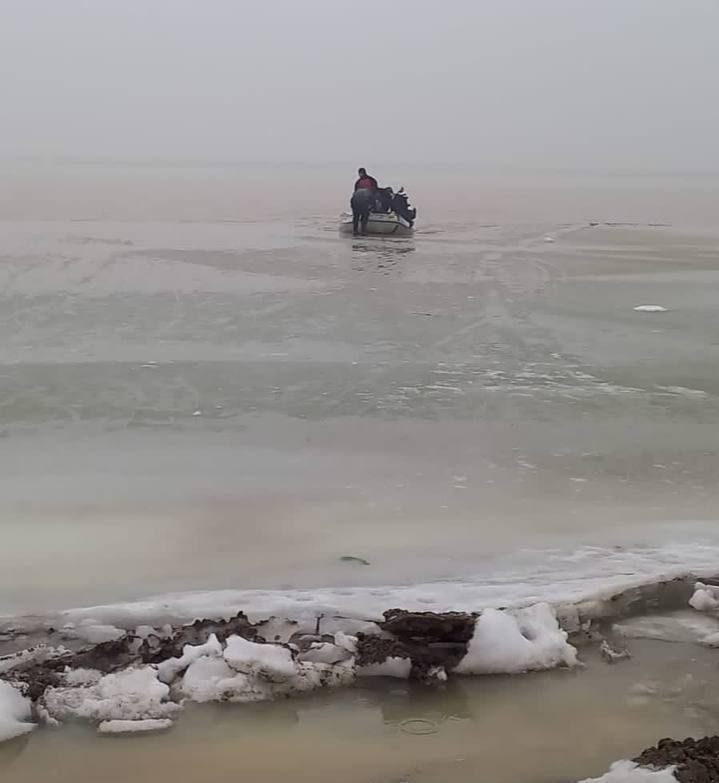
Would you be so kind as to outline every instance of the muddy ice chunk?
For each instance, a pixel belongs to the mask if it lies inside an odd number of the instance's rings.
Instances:
[[[91,686],[96,684],[103,678],[103,673],[94,669],[79,668],[77,669],[69,669],[62,673],[61,678],[62,684],[70,687],[85,686]]]
[[[207,643],[213,634],[221,644],[230,636],[237,635],[255,639],[257,631],[242,612],[238,612],[236,616],[226,620],[201,619],[175,629],[170,626],[165,626],[161,629],[159,634],[148,634],[144,639],[139,649],[139,653],[144,663],[159,663],[169,658],[178,658],[182,657],[186,645],[201,645]]]
[[[607,663],[614,663],[631,658],[631,652],[626,648],[621,650],[613,647],[607,640],[603,640],[600,646],[600,653]]]
[[[35,724],[31,722],[31,701],[24,696],[19,689],[6,682],[0,680],[0,742],[6,741],[28,733],[35,728]]]
[[[171,638],[175,632],[172,626],[167,624],[159,628],[149,625],[137,625],[133,634],[140,639],[144,640],[150,637],[155,637],[161,640]]]
[[[243,703],[261,701],[284,697],[319,689],[337,687],[350,684],[354,679],[354,668],[349,662],[333,665],[309,662],[300,662],[293,664],[294,675],[285,679],[272,681],[266,678],[266,672],[258,669],[251,673],[238,673],[222,658],[213,658],[203,657],[193,662],[186,671],[182,681],[182,694],[196,702],[227,701]]]
[[[353,653],[335,644],[324,642],[313,642],[307,650],[298,654],[298,661],[331,664],[336,664],[353,658]]]
[[[67,650],[61,646],[57,648],[42,644],[6,656],[0,657],[0,675],[6,675],[20,671],[24,671],[36,666],[40,665],[52,659],[59,659],[68,654]]]
[[[263,644],[252,642],[240,636],[231,636],[227,639],[223,657],[231,667],[240,673],[257,675],[273,682],[279,682],[293,678],[297,671],[291,652],[288,648],[272,644]]]
[[[406,643],[413,641],[425,644],[435,642],[465,644],[473,637],[476,616],[463,612],[447,612],[443,613],[410,611],[399,609],[393,609],[384,612],[384,620],[380,625],[382,630],[400,639]]]
[[[222,657],[209,657],[205,656],[197,659],[190,664],[183,677],[181,689],[183,694],[193,701],[200,703],[229,700],[238,694],[247,692],[251,688],[249,676],[235,672]]]
[[[357,637],[345,633],[341,631],[334,634],[334,640],[336,645],[346,650],[354,655],[357,651]]]
[[[346,661],[338,664],[330,665],[321,663],[301,662],[297,663],[298,676],[291,684],[290,693],[302,693],[320,689],[342,687],[352,684],[355,679],[355,668],[352,661]],[[273,685],[277,689],[282,689],[282,685]],[[287,692],[280,695],[288,695]]]
[[[719,586],[705,584],[701,582],[697,582],[692,596],[689,601],[689,605],[697,611],[703,611],[707,612],[719,609]]]
[[[183,649],[183,654],[179,657],[173,657],[161,662],[157,666],[158,676],[161,681],[169,684],[177,675],[184,670],[194,661],[204,656],[211,657],[218,657],[222,655],[223,649],[215,634],[211,634],[207,642],[200,645],[185,645]]]

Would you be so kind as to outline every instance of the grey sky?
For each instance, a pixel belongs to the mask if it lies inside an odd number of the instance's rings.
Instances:
[[[260,161],[412,161],[582,167],[719,168],[719,105],[717,97],[719,2],[711,0],[363,0],[0,0],[0,155]]]

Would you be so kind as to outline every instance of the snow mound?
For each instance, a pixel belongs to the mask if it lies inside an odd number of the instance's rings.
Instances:
[[[180,708],[180,705],[168,701],[169,687],[158,679],[157,670],[149,665],[138,668],[130,668],[123,671],[102,676],[95,684],[78,687],[67,686],[47,688],[44,695],[44,705],[51,717],[61,720],[68,717],[80,718],[94,721],[137,720],[165,718]]]
[[[31,702],[17,689],[8,683],[0,680],[0,742],[6,741],[28,733],[35,728],[35,724],[30,722],[31,714]]]
[[[281,646],[270,644],[261,644],[249,641],[239,636],[229,636],[226,641],[226,647],[224,651],[224,658],[231,667],[238,672],[250,675],[257,675],[272,682],[280,682],[293,678],[296,674],[296,668],[290,649]]]
[[[493,609],[486,609],[477,620],[473,637],[469,643],[467,653],[454,670],[461,674],[485,674],[514,673],[553,668],[560,665],[571,666],[577,662],[577,652],[567,641],[567,633],[560,628],[554,609],[545,602],[513,612]]]
[[[103,721],[98,727],[98,733],[108,735],[116,735],[142,733],[168,730],[173,724],[172,720],[168,719],[145,719],[143,720],[119,720]]]
[[[652,770],[638,765],[630,761],[623,760],[614,763],[608,772],[598,778],[586,779],[578,783],[677,783],[677,779],[673,773],[674,766],[659,770]]]
[[[693,594],[689,601],[689,605],[696,610],[705,612],[712,611],[719,609],[719,587],[712,585],[708,585],[698,581],[695,585],[695,589]]]

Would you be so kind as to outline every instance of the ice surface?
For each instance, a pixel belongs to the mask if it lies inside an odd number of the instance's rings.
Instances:
[[[146,719],[142,720],[118,720],[104,721],[98,725],[98,732],[102,734],[128,734],[161,731],[169,729],[173,724],[172,720],[168,719]]]
[[[9,740],[30,732],[35,728],[35,724],[30,722],[31,714],[31,703],[29,699],[23,696],[20,691],[8,683],[0,680],[0,742]]]
[[[226,641],[226,647],[224,651],[224,658],[231,667],[237,671],[246,674],[256,674],[272,682],[282,682],[295,676],[297,672],[290,650],[282,646],[271,644],[260,644],[249,641],[239,636],[230,636]]]
[[[627,638],[650,639],[672,642],[696,642],[708,645],[709,638],[719,633],[719,620],[711,616],[697,614],[689,610],[666,614],[650,615],[627,619],[614,624],[613,628]]]
[[[517,673],[533,670],[547,669],[562,665],[571,666],[576,663],[577,651],[567,643],[567,635],[559,626],[555,612],[547,603],[541,603],[528,608],[512,612],[493,609],[485,610],[477,620],[473,637],[470,641],[467,653],[455,670],[459,674],[474,674]]]
[[[8,655],[0,658],[0,675],[6,674],[17,667],[34,663],[41,663],[49,659],[57,657],[68,651],[62,646],[54,647],[43,644]]]
[[[272,617],[283,619],[276,627],[285,642],[290,632],[314,633],[318,616],[323,614],[322,633],[377,632],[374,623],[388,607],[401,607],[408,610],[457,611],[477,611],[489,607],[520,607],[543,601],[556,605],[609,599],[620,590],[647,585],[692,573],[702,578],[714,575],[719,557],[719,547],[699,541],[676,540],[662,545],[618,549],[611,547],[587,546],[569,552],[561,550],[538,550],[494,560],[487,572],[466,578],[401,586],[333,588],[287,590],[226,590],[162,595],[139,601],[68,610],[45,621],[78,623],[88,617],[105,624],[128,628],[144,625],[182,624],[203,618],[231,618],[241,608],[253,622]],[[12,627],[22,627],[22,618],[11,618]],[[37,618],[28,618],[28,624],[37,623]],[[274,638],[273,633],[262,633],[267,638]],[[296,622],[291,626],[287,623],[287,618]]]
[[[65,686],[48,688],[43,696],[45,706],[51,717],[59,719],[74,717],[95,721],[126,720],[140,720],[150,718],[165,718],[180,708],[177,704],[168,701],[169,687],[158,679],[157,670],[149,665],[106,675],[93,685],[78,687]]]
[[[647,768],[641,767],[630,761],[623,760],[614,763],[608,772],[598,778],[586,779],[579,783],[678,783],[673,773],[674,766],[659,770],[651,770]]]
[[[64,627],[61,631],[62,636],[71,639],[78,639],[93,644],[98,644],[116,640],[120,638],[124,635],[125,631],[112,625],[106,624],[96,623],[90,620],[82,622],[79,627],[75,627],[71,624]]]

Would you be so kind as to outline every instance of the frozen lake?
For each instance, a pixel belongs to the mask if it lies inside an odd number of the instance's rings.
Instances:
[[[657,543],[661,540],[714,539],[718,489],[719,238],[710,228],[718,188],[714,180],[631,180],[400,172],[421,213],[413,240],[340,239],[333,216],[344,208],[352,171],[176,168],[16,167],[7,172],[0,204],[0,613],[57,608],[173,590],[407,583],[485,571],[495,555],[531,548]],[[665,311],[636,311],[640,305],[660,305]]]

